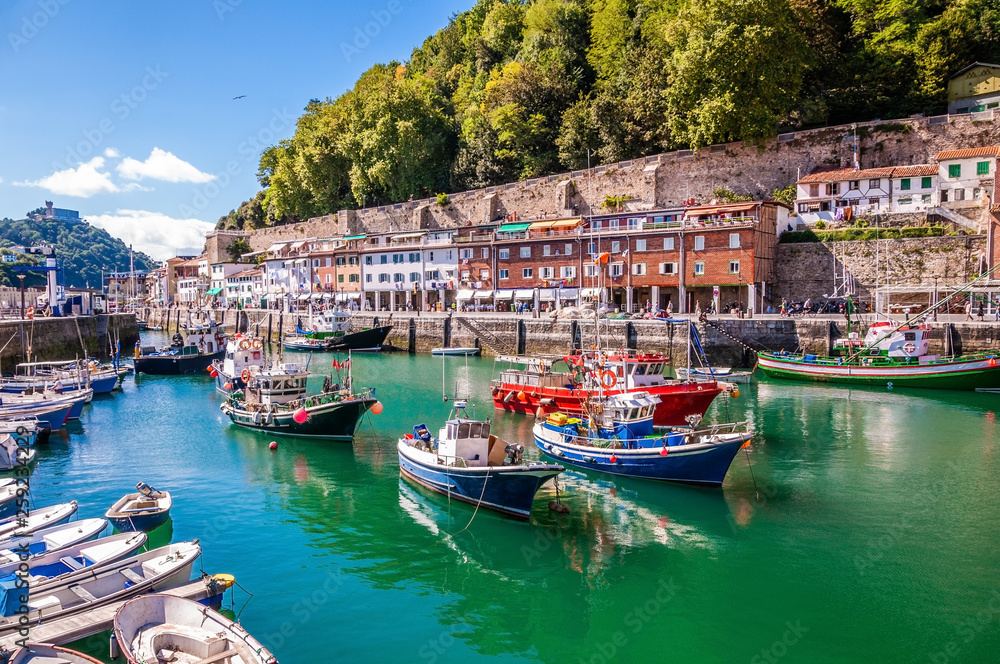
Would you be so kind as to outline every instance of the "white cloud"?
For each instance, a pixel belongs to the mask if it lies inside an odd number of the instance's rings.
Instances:
[[[171,153],[154,147],[149,157],[143,163],[128,156],[117,166],[117,171],[121,177],[131,180],[141,180],[147,178],[171,182],[205,183],[215,179],[214,175],[201,172],[194,166]]]
[[[152,187],[147,187],[135,182],[131,182],[121,187],[121,191],[126,192],[140,191],[145,192],[153,191],[156,190]]]
[[[116,148],[109,147],[104,150],[104,156],[110,158],[117,158],[121,156],[121,154]]]
[[[197,246],[197,254],[204,245],[205,234],[214,228],[214,224],[197,219],[176,219],[161,213],[141,210],[118,209],[114,214],[84,215],[92,225],[99,227],[158,260],[167,259],[182,250],[190,253],[190,249]]]
[[[100,171],[104,166],[105,159],[101,157],[95,157],[89,161],[77,167],[55,172],[44,178],[34,181],[15,182],[15,186],[39,187],[47,190],[54,194],[88,198],[96,194],[105,193],[115,193],[120,190],[112,181],[109,173]]]

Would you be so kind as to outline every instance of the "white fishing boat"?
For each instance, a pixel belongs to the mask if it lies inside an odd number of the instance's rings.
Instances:
[[[98,660],[78,652],[49,644],[28,643],[12,652],[0,649],[0,663],[5,664],[103,664]]]
[[[59,581],[68,575],[83,569],[93,571],[113,562],[132,555],[146,543],[148,536],[144,533],[122,533],[107,537],[81,543],[57,551],[53,551],[33,557],[25,563],[17,561],[0,565],[0,579],[17,574],[28,583],[33,593],[42,589],[47,585]]]
[[[26,517],[13,516],[0,520],[0,543],[12,537],[21,537],[35,532],[41,529],[62,523],[69,519],[77,510],[78,506],[76,500],[71,502],[59,504],[47,507],[32,509],[30,514]]]
[[[37,591],[31,590],[28,597],[24,599],[24,588],[19,588],[17,579],[0,579],[0,638],[16,635],[23,624],[38,624],[84,613],[101,606],[123,601],[134,596],[171,588],[190,580],[193,565],[201,555],[201,548],[196,541],[172,544],[109,564],[96,571],[84,569],[69,574]]]
[[[18,509],[20,501],[23,505],[27,505],[27,496],[25,495],[28,490],[27,485],[22,478],[4,478],[0,483],[0,518],[6,518],[14,515]],[[20,483],[17,479],[21,479]]]
[[[128,664],[150,664],[154,662],[168,662],[175,664],[277,664],[277,659],[256,639],[241,626],[212,609],[197,602],[171,595],[151,594],[130,599],[118,609],[113,621],[113,640]]]
[[[60,551],[95,538],[107,527],[106,520],[94,518],[51,526],[22,537],[9,538],[0,547],[0,566],[15,562],[24,562],[46,553]]]
[[[32,464],[36,459],[36,450],[26,445],[19,445],[15,436],[8,434],[0,434],[0,470],[12,470],[18,467],[25,468]]]
[[[716,368],[698,367],[689,369],[685,367],[680,367],[675,369],[679,378],[686,379],[706,379],[726,382],[730,383],[749,384],[752,378],[752,371],[741,371],[726,367]]]
[[[211,366],[212,376],[215,380],[216,389],[224,394],[229,394],[244,388],[249,378],[251,371],[262,368],[265,364],[264,343],[262,338],[238,334],[228,340],[226,345],[224,358],[213,362]]]
[[[439,347],[432,349],[431,354],[437,356],[479,356],[481,353],[481,348],[475,347]]]

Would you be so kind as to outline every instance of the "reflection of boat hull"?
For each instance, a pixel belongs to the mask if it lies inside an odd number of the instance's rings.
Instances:
[[[977,357],[959,358],[924,364],[892,364],[867,366],[862,364],[838,364],[839,358],[815,358],[808,363],[803,356],[783,356],[767,353],[758,353],[758,366],[770,378],[863,385],[890,385],[898,387],[968,390],[980,388],[1000,388],[1000,352]]]
[[[383,326],[346,334],[342,336],[336,336],[331,332],[311,332],[307,330],[297,329],[298,333],[305,337],[325,341],[325,351],[339,352],[354,351],[373,351],[380,350],[392,328],[391,326]]]
[[[683,368],[678,368],[676,371],[678,376],[685,379],[689,378],[708,380],[714,380],[732,383],[749,384],[752,379],[752,371],[733,371],[725,370],[721,372],[716,372],[710,373],[706,371],[694,370],[689,371]]]
[[[494,404],[497,409],[526,414],[535,414],[540,406],[543,410],[577,414],[582,413],[584,403],[599,396],[598,390],[524,386],[504,384],[494,391]],[[688,424],[686,418],[693,413],[703,417],[713,401],[722,391],[722,387],[714,381],[699,381],[695,382],[643,387],[642,391],[660,397],[660,402],[655,406],[653,423],[657,426],[680,426]],[[621,394],[622,390],[604,390],[603,396]],[[518,397],[521,393],[525,394],[523,400]]]
[[[591,470],[622,476],[715,487],[720,486],[733,460],[743,445],[751,438],[750,434],[732,434],[725,436],[725,441],[672,446],[634,449],[617,449],[579,445],[562,441],[539,423],[534,429],[535,444],[544,454],[560,462]]]
[[[557,465],[542,464],[535,466],[520,466],[465,468],[422,463],[408,454],[409,446],[401,442],[397,447],[401,474],[406,478],[430,490],[458,500],[522,519],[529,517],[537,490],[548,480],[562,472],[563,468]]]
[[[223,350],[213,354],[171,355],[155,355],[141,356],[134,359],[135,372],[150,375],[171,375],[194,374],[205,372],[213,361],[223,359],[226,351]]]
[[[245,428],[282,436],[349,441],[353,439],[358,421],[377,401],[373,398],[358,398],[325,403],[305,408],[308,418],[301,424],[294,421],[294,409],[284,409],[274,413],[263,414],[259,411],[252,412],[241,407],[235,407],[229,401],[222,405],[222,409],[235,425]]]

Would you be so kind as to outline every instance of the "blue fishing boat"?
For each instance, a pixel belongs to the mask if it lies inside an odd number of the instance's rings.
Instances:
[[[465,418],[465,402],[459,401],[437,437],[432,437],[425,424],[415,425],[412,432],[398,441],[397,448],[401,474],[406,478],[436,492],[461,501],[523,519],[529,518],[536,492],[545,482],[563,472],[564,466],[523,460],[523,445],[507,443],[490,432],[491,422]]]
[[[66,422],[72,407],[71,403],[63,402],[43,403],[26,407],[0,405],[0,421],[14,422],[29,419],[34,419],[41,423],[51,431],[58,431]]]
[[[0,479],[0,518],[4,519],[14,516],[18,510],[19,506],[19,502],[23,505],[28,505],[28,498],[26,494],[28,490],[28,484],[22,479],[19,483],[18,478],[9,477]]]
[[[536,445],[547,456],[578,467],[618,475],[717,487],[721,484],[736,454],[752,438],[744,423],[722,424],[699,429],[700,417],[690,417],[691,427],[654,427],[653,412],[658,401],[657,397],[642,391],[611,396],[588,404],[582,417],[568,416],[564,413],[555,413],[535,425],[533,431]]]
[[[149,532],[162,524],[167,520],[172,504],[172,500],[169,492],[159,491],[143,482],[139,482],[136,486],[137,492],[127,494],[112,505],[104,515],[116,529],[122,532],[141,531]]]
[[[58,362],[34,362],[17,364],[14,377],[0,379],[0,392],[20,394],[31,388],[47,389],[52,387],[57,382],[61,384],[64,391],[69,392],[77,390],[93,390],[93,394],[109,394],[120,384],[120,377],[116,369],[110,366],[103,366],[92,360],[80,361],[70,360]]]

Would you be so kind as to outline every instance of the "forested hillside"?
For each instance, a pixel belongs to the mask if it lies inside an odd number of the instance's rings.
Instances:
[[[113,237],[104,230],[84,222],[72,223],[37,218],[17,220],[3,218],[0,222],[0,249],[15,245],[30,246],[43,244],[55,248],[56,256],[63,264],[67,286],[97,288],[101,286],[102,270],[127,272],[129,268],[129,248],[121,240]],[[156,264],[154,260],[142,252],[136,251],[134,255],[135,270],[140,271],[152,270]],[[6,264],[0,262],[0,285],[16,285],[18,281]],[[24,256],[18,259],[23,263],[38,261],[37,256]],[[35,276],[28,285],[40,280]]]
[[[501,183],[587,166],[588,150],[595,165],[678,148],[765,137],[787,129],[945,111],[945,77],[972,61],[1000,61],[1000,1],[984,0],[481,0],[412,52],[409,62],[375,65],[340,97],[309,101],[293,137],[263,152],[258,175],[263,191],[220,220],[219,227],[257,228],[365,205],[382,204]]]

